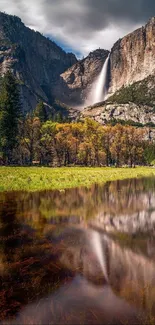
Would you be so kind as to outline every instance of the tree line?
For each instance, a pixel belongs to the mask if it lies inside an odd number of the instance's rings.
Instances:
[[[69,166],[73,165],[88,166],[120,166],[125,165],[133,167],[137,165],[149,165],[155,158],[155,146],[152,140],[146,140],[146,132],[144,128],[138,128],[128,125],[115,124],[115,126],[109,125],[103,126],[91,119],[87,118],[85,120],[77,122],[61,122],[60,117],[55,121],[49,119],[46,106],[40,101],[34,111],[23,116],[20,101],[20,95],[17,81],[11,72],[7,72],[0,82],[0,163],[7,165],[31,165],[35,164],[49,166]]]

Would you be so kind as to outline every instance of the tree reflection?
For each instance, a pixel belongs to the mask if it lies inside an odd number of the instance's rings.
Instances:
[[[5,319],[16,314],[22,307],[52,293],[64,284],[69,282],[76,275],[80,274],[94,283],[105,285],[105,281],[101,275],[89,242],[85,240],[90,230],[90,226],[98,229],[101,235],[106,221],[110,230],[107,234],[107,240],[103,239],[102,243],[106,248],[110,283],[113,289],[119,295],[138,306],[149,309],[149,299],[154,307],[155,296],[153,291],[154,283],[154,264],[155,258],[154,249],[155,245],[154,234],[155,224],[154,220],[155,200],[155,178],[128,180],[107,183],[103,186],[95,184],[90,189],[84,188],[69,189],[64,191],[48,191],[32,193],[22,192],[0,193],[0,285],[0,318]],[[134,234],[131,230],[129,220],[136,228]],[[150,307],[152,315],[153,307]]]

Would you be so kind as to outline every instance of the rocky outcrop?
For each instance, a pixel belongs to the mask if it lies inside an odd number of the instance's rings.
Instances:
[[[116,42],[111,51],[110,61],[111,65],[111,85],[108,93],[113,93],[117,90],[121,88],[122,86],[126,86],[135,82],[143,79],[150,75],[153,75],[155,72],[155,17],[150,19],[146,26],[138,29],[121,39]]]
[[[84,104],[85,100],[87,99],[88,95],[91,91],[92,84],[96,79],[99,74],[106,59],[109,53],[110,52],[106,50],[99,49],[93,52],[92,52],[84,59],[79,61],[65,72],[61,74],[61,81],[57,87],[57,92],[54,94],[58,97],[63,101],[68,104],[76,105],[80,105]],[[59,96],[60,90],[62,94],[61,97]]]
[[[82,111],[81,116],[84,117],[90,117],[102,124],[106,124],[107,122],[112,120],[121,121],[132,121],[136,123],[140,123],[144,125],[148,123],[154,123],[155,125],[155,119],[154,108],[150,107],[146,105],[138,105],[134,103],[121,104],[108,102],[104,102],[102,103],[101,103],[96,106],[92,106],[87,108]]]
[[[54,93],[54,88],[61,74],[72,65],[78,61],[72,53],[67,54],[58,46],[56,44],[39,33],[27,28],[18,17],[0,13],[0,74],[4,75],[7,70],[11,69],[18,79],[20,84],[22,101],[24,112],[34,108],[38,100],[40,99],[49,104],[52,104]]]

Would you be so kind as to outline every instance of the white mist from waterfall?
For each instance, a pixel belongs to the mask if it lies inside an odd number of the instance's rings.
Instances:
[[[92,233],[92,237],[91,239],[93,250],[97,257],[101,267],[101,271],[102,270],[106,280],[107,280],[108,283],[107,265],[105,253],[103,249],[102,248],[102,244],[100,235],[97,231],[93,231]]]
[[[96,103],[98,103],[104,100],[106,96],[107,92],[106,85],[107,80],[108,64],[110,56],[110,52],[105,62],[104,63],[101,71],[97,79],[94,83],[92,87],[91,93],[90,94],[86,102],[86,106],[88,105],[92,105]]]

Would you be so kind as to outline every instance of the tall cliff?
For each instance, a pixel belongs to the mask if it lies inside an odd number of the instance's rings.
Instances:
[[[116,42],[111,51],[110,61],[111,65],[111,85],[108,93],[113,93],[117,90],[121,88],[122,86],[126,86],[135,82],[142,80],[150,75],[155,75],[155,17],[148,21],[145,27],[140,28],[126,36]]]
[[[60,76],[60,80],[58,81],[57,88],[55,88],[55,96],[59,98],[63,101],[68,104],[72,104],[73,106],[80,105],[84,104],[88,96],[91,91],[92,84],[96,79],[99,74],[106,59],[110,51],[101,49],[97,49],[89,54],[87,57],[77,62]]]
[[[153,125],[155,126],[155,51],[155,18],[151,18],[145,27],[140,28],[119,40],[115,44],[111,50],[109,76],[110,80],[108,93],[108,97],[106,101],[87,108],[82,113],[83,117],[89,116],[101,123],[104,124],[111,120],[120,121],[132,121],[137,124],[137,123]]]
[[[155,18],[151,18],[146,25],[129,34],[116,42],[111,51],[109,69],[109,79],[110,79],[108,95],[114,94],[117,90],[143,80],[151,76],[155,76]],[[76,105],[78,103],[83,105],[91,90],[92,85],[99,73],[108,55],[109,51],[99,49],[89,54],[85,59],[80,61],[63,73],[61,75],[61,81],[58,88],[61,87],[63,101]],[[148,81],[148,90],[149,92],[149,79]],[[150,86],[152,90],[152,84]]]
[[[66,53],[58,46],[56,44],[39,33],[27,28],[18,17],[0,13],[0,75],[2,75],[9,69],[11,69],[18,79],[20,84],[23,108],[25,112],[35,107],[36,103],[40,99],[51,105],[54,94],[54,88],[60,76],[60,74],[77,62],[76,57],[71,53]]]

